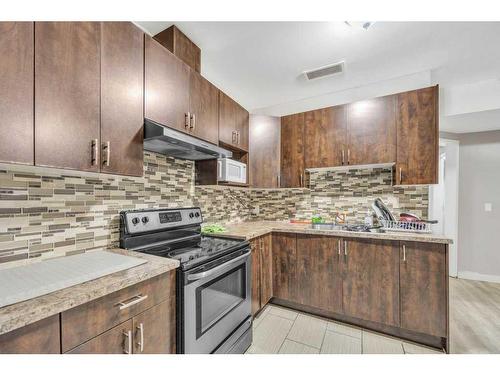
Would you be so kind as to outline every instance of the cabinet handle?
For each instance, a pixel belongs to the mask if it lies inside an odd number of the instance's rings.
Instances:
[[[144,351],[144,327],[143,323],[140,323],[136,328],[139,332],[139,340],[137,344],[141,353]]]
[[[338,243],[338,254],[340,258],[341,252],[341,241],[339,238]]]
[[[98,153],[98,139],[93,139],[91,142],[91,164],[92,166],[97,165]]]
[[[123,349],[124,354],[132,354],[132,334],[131,330],[127,330],[129,331],[123,332],[124,337],[125,335],[124,346],[124,351]]]
[[[118,308],[121,310],[128,308],[141,302],[147,299],[149,295],[145,295],[139,294],[124,302],[120,302],[116,305],[120,307]]]
[[[190,127],[190,124],[191,116],[190,112],[186,112],[188,113],[185,113],[185,126],[186,128]]]
[[[403,253],[403,262],[406,262],[406,246],[404,245],[402,245]]]
[[[236,132],[237,138],[237,143],[239,146],[240,142],[240,132],[238,131]]]
[[[344,148],[342,148],[341,153],[342,165],[346,164],[345,163],[345,152]]]
[[[191,117],[190,126],[191,129],[194,130],[196,125],[196,117],[194,113],[189,117]]]
[[[105,142],[107,143],[103,143],[102,147],[103,149],[103,155],[105,155],[104,159],[103,160],[103,165],[107,166],[108,168],[110,165],[110,141]]]
[[[281,180],[280,175],[277,175],[277,186],[278,188],[281,187]]]
[[[348,241],[344,240],[344,256],[347,257],[347,242]]]
[[[303,173],[301,173],[300,176],[300,187],[303,187]]]
[[[399,170],[399,183],[402,184],[402,167],[400,167]]]
[[[348,148],[347,153],[347,163],[349,166],[350,162],[350,148]]]
[[[235,131],[232,131],[232,143],[233,143],[237,142],[235,141],[236,137],[235,139],[236,133]]]

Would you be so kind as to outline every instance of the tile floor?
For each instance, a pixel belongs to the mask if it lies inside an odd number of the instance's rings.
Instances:
[[[252,346],[248,349],[247,353],[252,354],[364,354],[372,353],[383,354],[387,353],[394,354],[437,354],[441,352],[353,327],[325,319],[309,315],[274,305],[267,305],[254,322],[254,334]]]

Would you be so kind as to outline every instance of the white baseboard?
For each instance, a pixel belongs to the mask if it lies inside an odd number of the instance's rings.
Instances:
[[[471,280],[492,282],[499,283],[500,283],[500,275],[490,275],[473,272],[467,271],[459,271],[458,274],[458,278]]]

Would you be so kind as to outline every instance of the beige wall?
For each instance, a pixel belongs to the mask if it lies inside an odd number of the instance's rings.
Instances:
[[[463,134],[459,135],[460,144],[459,209],[459,223],[458,266],[459,275],[479,278],[483,275],[494,276],[484,278],[491,280],[497,277],[500,282],[500,131]],[[485,212],[485,203],[492,203],[492,212]]]

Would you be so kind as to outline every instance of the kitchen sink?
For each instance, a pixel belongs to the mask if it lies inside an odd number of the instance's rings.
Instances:
[[[356,232],[373,232],[384,233],[384,230],[382,228],[374,227],[370,227],[363,224],[348,224],[326,223],[315,223],[311,224],[311,229],[322,230],[336,230]]]
[[[312,224],[311,225],[312,229],[323,230],[345,230],[345,225],[333,223],[314,223]]]

